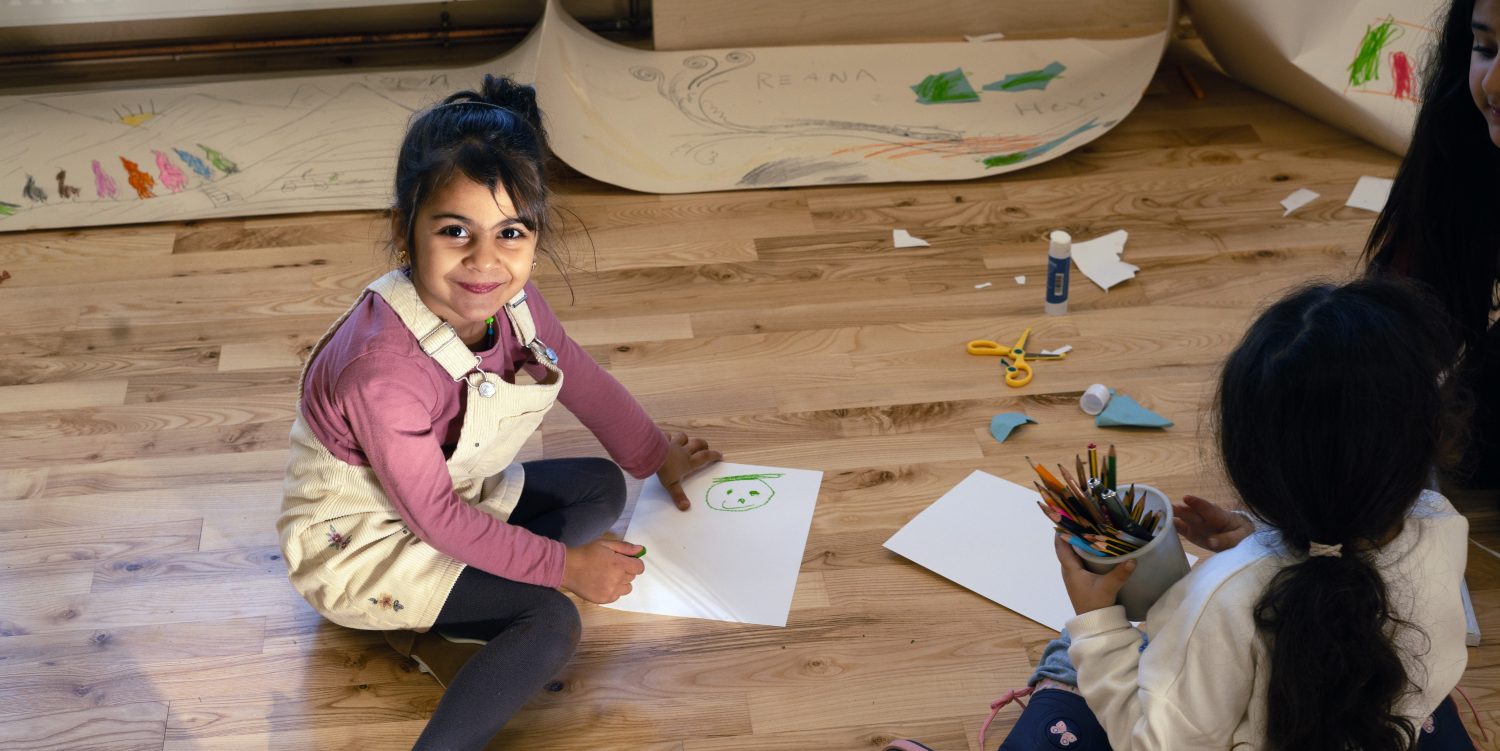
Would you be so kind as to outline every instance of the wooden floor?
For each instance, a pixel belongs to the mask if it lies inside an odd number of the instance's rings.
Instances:
[[[1396,158],[1230,81],[1175,48],[1135,114],[1092,145],[1034,169],[981,181],[651,196],[574,178],[561,191],[593,238],[573,237],[571,291],[554,270],[539,281],[572,333],[667,426],[705,436],[733,461],[821,469],[825,475],[788,626],[781,629],[632,615],[583,604],[584,638],[557,691],[536,696],[493,749],[704,751],[874,750],[891,737],[918,737],[940,751],[979,750],[975,736],[991,698],[1023,683],[1051,632],[882,549],[889,535],[975,468],[1024,482],[1024,456],[1066,458],[1088,441],[1114,441],[1128,470],[1176,496],[1192,491],[1231,501],[1213,464],[1203,412],[1220,361],[1267,298],[1310,277],[1347,278],[1374,215],[1342,205],[1359,175],[1393,175]],[[381,218],[364,212],[0,235],[0,383],[0,749],[408,749],[441,695],[436,684],[370,634],[324,623],[288,586],[274,531],[299,362],[317,335],[383,267]],[[1045,234],[1061,227],[1084,239],[1124,227],[1139,276],[1105,294],[1075,274],[1069,315],[1042,315]],[[1472,650],[1464,687],[1487,727],[1500,728],[1500,560],[1471,544],[1469,579],[1487,642]],[[969,338],[1013,339],[1027,325],[1040,346],[1074,346],[1066,362],[1040,364],[1031,386],[1007,389],[994,360],[965,354]],[[1177,422],[1168,431],[1098,431],[1075,403],[1093,382],[1109,384]],[[525,456],[596,454],[600,449],[574,419],[557,410]],[[1038,420],[1001,446],[986,433],[990,416],[1019,408]],[[1483,502],[1473,505],[1476,541],[1500,551],[1500,518]],[[1278,200],[1302,186],[1324,197],[1284,219]],[[929,248],[892,249],[892,228],[930,240]],[[1174,65],[1185,59],[1207,96],[1196,100]]]

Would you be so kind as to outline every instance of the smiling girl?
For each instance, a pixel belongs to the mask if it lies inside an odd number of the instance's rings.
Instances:
[[[315,346],[302,377],[278,529],[292,584],[319,613],[342,626],[385,631],[391,645],[429,670],[447,690],[415,748],[480,749],[569,661],[580,636],[580,615],[560,587],[594,603],[609,603],[630,591],[633,578],[644,570],[640,545],[602,539],[626,503],[622,467],[639,479],[655,473],[685,512],[689,506],[680,484],[685,475],[722,457],[702,440],[662,433],[625,389],[570,339],[529,277],[550,238],[546,138],[532,88],[486,75],[480,92],[462,91],[414,117],[399,153],[391,221],[396,268],[373,283]],[[512,461],[557,400],[589,427],[614,460],[592,458]],[[524,369],[535,383],[517,384],[517,371]]]

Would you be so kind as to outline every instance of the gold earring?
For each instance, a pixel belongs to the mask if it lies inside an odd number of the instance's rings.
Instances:
[[[398,266],[405,266],[409,265],[410,257],[408,252],[404,249],[399,249],[396,255],[396,261]]]

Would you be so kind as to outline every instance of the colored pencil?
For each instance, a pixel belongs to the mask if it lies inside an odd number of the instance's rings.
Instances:
[[[1107,467],[1106,471],[1107,477],[1107,486],[1113,490],[1117,490],[1116,461],[1115,445],[1110,444],[1107,456]]]
[[[1185,65],[1179,63],[1176,67],[1183,80],[1187,85],[1194,98],[1201,100],[1205,98],[1205,94],[1195,78]]]
[[[1118,459],[1115,446],[1111,444],[1106,452],[1100,452],[1097,444],[1087,445],[1087,464],[1081,454],[1075,454],[1073,472],[1058,463],[1055,474],[1026,457],[1027,463],[1041,480],[1032,482],[1041,499],[1037,504],[1038,508],[1053,524],[1061,537],[1085,554],[1104,557],[1124,555],[1141,549],[1154,539],[1164,514],[1146,509],[1146,493],[1137,491],[1135,484],[1123,491],[1116,487],[1118,480]]]
[[[1050,489],[1055,492],[1060,493],[1066,492],[1067,488],[1047,471],[1045,467],[1034,463],[1027,457],[1025,457],[1026,461],[1041,478],[1042,482]]]
[[[1081,536],[1093,534],[1090,529],[1063,515],[1055,511],[1048,511],[1044,506],[1043,511],[1054,524],[1065,529],[1070,532]]]
[[[1107,557],[1106,554],[1093,548],[1086,542],[1076,536],[1068,533],[1065,540],[1075,548],[1095,557]]]
[[[1076,522],[1091,529],[1095,528],[1094,523],[1089,517],[1070,502],[1066,496],[1052,493],[1034,482],[1039,491],[1048,505],[1069,517]]]

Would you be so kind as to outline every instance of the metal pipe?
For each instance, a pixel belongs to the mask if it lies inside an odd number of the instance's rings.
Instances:
[[[445,46],[452,42],[496,41],[522,38],[532,26],[501,26],[466,29],[445,29],[428,31],[371,33],[305,37],[289,37],[259,40],[233,40],[85,49],[61,50],[0,54],[0,66],[117,60],[128,60],[138,58],[256,52],[296,51],[320,48],[424,43],[436,42]],[[619,21],[591,25],[606,31],[619,31]]]

